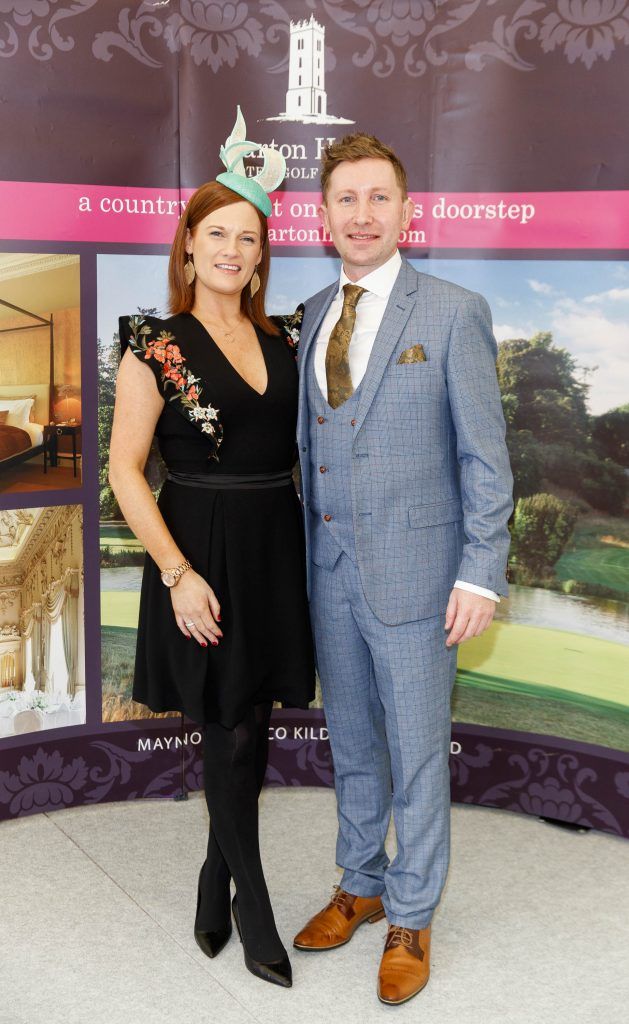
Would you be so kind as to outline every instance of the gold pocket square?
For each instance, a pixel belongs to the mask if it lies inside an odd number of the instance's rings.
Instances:
[[[427,357],[421,344],[416,344],[402,352],[397,362],[398,365],[403,364],[408,364],[427,361]]]

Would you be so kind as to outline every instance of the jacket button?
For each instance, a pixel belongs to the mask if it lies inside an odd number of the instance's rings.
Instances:
[[[327,467],[325,466],[320,466],[319,469],[320,473],[324,474],[327,470]]]
[[[354,426],[356,425],[356,420],[354,417],[351,421],[351,425]]]
[[[322,416],[318,416],[317,419],[318,424],[322,424],[325,422],[325,418]]]
[[[323,516],[323,520],[326,522],[330,522],[332,520],[332,516],[329,514],[324,514]]]

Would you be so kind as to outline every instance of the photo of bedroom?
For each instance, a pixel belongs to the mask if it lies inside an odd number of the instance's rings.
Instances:
[[[82,454],[81,435],[80,305],[80,275],[79,256],[63,254],[0,253],[0,492],[7,493],[75,488],[81,485]]]
[[[83,724],[85,720],[85,669],[82,506],[77,505],[0,510],[0,740],[19,734]]]

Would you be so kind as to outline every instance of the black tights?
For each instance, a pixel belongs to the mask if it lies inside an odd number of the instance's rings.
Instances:
[[[230,878],[234,878],[243,937],[248,953],[257,960],[268,962],[280,959],[285,951],[276,929],[260,858],[258,832],[258,797],[264,780],[268,754],[268,731],[272,704],[265,703],[252,706],[234,729],[227,729],[216,723],[206,725],[204,731],[204,780],[206,800],[211,821],[206,860],[202,873],[201,896],[197,926],[203,930],[217,930],[224,927],[230,912]]]

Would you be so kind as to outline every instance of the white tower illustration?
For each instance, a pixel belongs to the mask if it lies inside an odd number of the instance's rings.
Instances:
[[[289,77],[286,95],[286,109],[281,114],[263,119],[267,121],[298,122],[305,124],[352,124],[356,122],[327,113],[327,94],[325,88],[325,27],[317,22],[312,14],[309,19],[296,22],[290,21],[289,62]]]
[[[286,97],[286,113],[289,117],[298,119],[321,116],[325,117],[327,113],[327,98],[324,86],[325,29],[311,16],[308,21],[290,22],[289,82]]]

